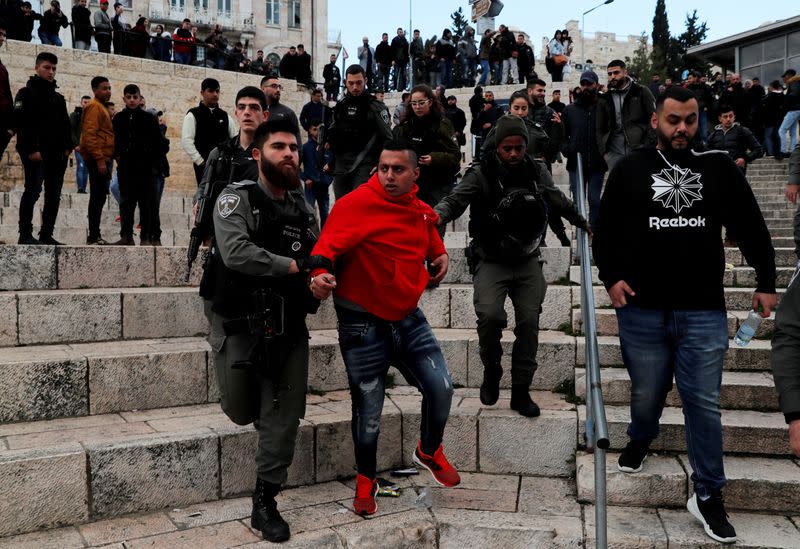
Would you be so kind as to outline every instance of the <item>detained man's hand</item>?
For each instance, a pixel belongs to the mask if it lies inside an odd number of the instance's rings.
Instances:
[[[800,457],[800,419],[792,421],[789,425],[789,440],[792,451],[796,457]]]
[[[448,270],[449,262],[449,256],[445,253],[431,261],[430,265],[433,269],[433,271],[430,282],[432,284],[439,284],[446,275]]]
[[[314,277],[312,277],[310,288],[315,299],[322,301],[328,298],[336,287],[336,279],[334,275],[329,273],[324,273]]]
[[[627,295],[634,296],[637,295],[624,280],[620,280],[609,289],[608,292],[613,308],[621,308],[627,305]]]
[[[777,294],[773,293],[763,293],[755,292],[753,298],[753,310],[758,310],[759,306],[763,309],[761,316],[765,318],[769,317],[771,313],[777,306]]]

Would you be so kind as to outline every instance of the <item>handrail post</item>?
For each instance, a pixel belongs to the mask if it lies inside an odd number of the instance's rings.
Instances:
[[[607,549],[607,525],[606,450],[609,446],[608,433],[600,375],[598,346],[596,328],[596,316],[588,234],[582,229],[578,229],[576,255],[579,260],[581,272],[581,311],[585,350],[586,412],[585,428],[586,432],[586,446],[594,455],[595,509],[595,530],[596,548]],[[586,218],[586,211],[582,155],[577,153],[577,179],[574,190],[574,199],[581,215]]]

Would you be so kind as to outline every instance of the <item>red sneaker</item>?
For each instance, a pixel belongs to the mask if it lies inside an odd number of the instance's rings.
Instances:
[[[441,444],[432,456],[425,455],[421,449],[420,442],[418,445],[413,456],[413,461],[417,464],[430,471],[437,483],[446,487],[453,487],[459,484],[461,480],[459,475],[455,468],[449,463],[443,453],[443,449]]]
[[[364,516],[371,515],[377,512],[377,503],[375,497],[378,489],[378,485],[376,479],[370,479],[362,475],[358,474],[356,478],[356,494],[353,502],[353,506],[355,513]]]

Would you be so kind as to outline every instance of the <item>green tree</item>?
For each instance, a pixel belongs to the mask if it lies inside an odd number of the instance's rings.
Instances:
[[[638,44],[633,54],[633,58],[626,56],[624,60],[630,73],[635,76],[640,83],[646,83],[650,81],[652,75],[654,74],[651,56],[651,50],[649,46],[647,34],[643,32],[638,40]]]
[[[669,68],[669,56],[672,39],[670,35],[668,17],[667,17],[665,0],[657,0],[653,21],[652,40],[652,51],[651,58],[654,71],[660,74],[664,73]]]
[[[451,14],[452,25],[451,27],[454,37],[464,37],[466,30],[469,25],[469,21],[464,17],[463,11],[460,6],[456,11]]]
[[[710,64],[706,62],[700,57],[686,53],[689,48],[701,44],[705,39],[709,30],[706,22],[699,23],[699,17],[695,9],[691,15],[687,14],[686,19],[686,30],[676,39],[676,60],[680,61],[678,68],[682,73],[683,69],[695,70],[708,75],[710,70]]]

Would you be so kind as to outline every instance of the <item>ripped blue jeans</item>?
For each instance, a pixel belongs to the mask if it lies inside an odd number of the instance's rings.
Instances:
[[[409,383],[422,393],[420,436],[422,451],[431,456],[441,444],[445,427],[450,411],[453,392],[452,380],[440,347],[423,313],[418,308],[401,321],[389,322],[370,314],[337,307],[339,342],[348,377],[352,400],[352,431],[357,471],[368,478],[375,478],[377,448],[384,397],[386,375],[390,365],[396,367]]]

